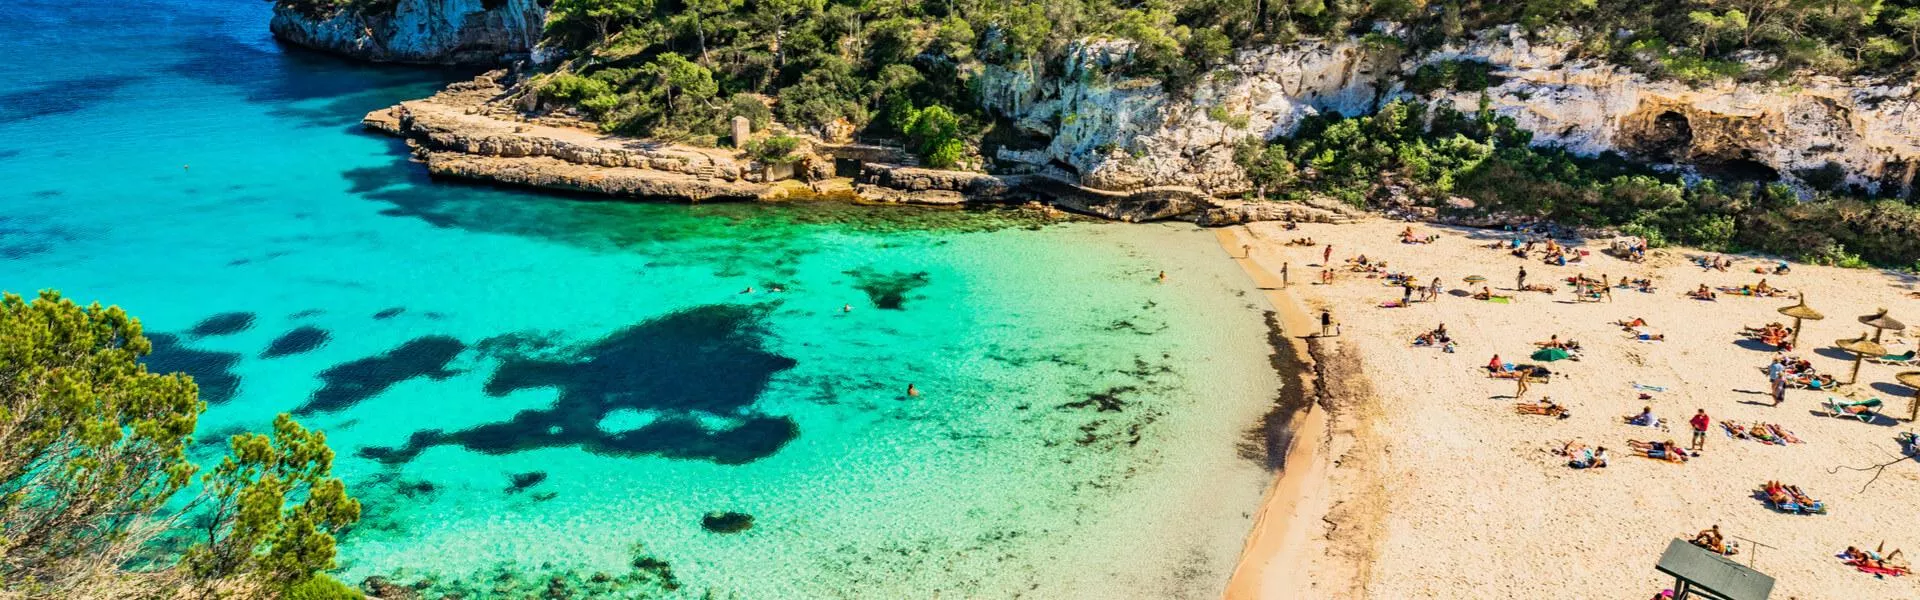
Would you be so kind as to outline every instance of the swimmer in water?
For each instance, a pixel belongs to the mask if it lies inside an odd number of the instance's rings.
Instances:
[[[843,307],[843,313],[850,313],[853,309],[850,304],[844,304]]]
[[[1158,281],[1165,282],[1168,278],[1167,274],[1163,271],[1160,271],[1158,275]]]
[[[907,395],[910,397],[916,397],[920,395],[915,385],[910,383],[907,389]]]
[[[752,286],[748,286],[740,293],[745,294],[751,294],[755,291]]]

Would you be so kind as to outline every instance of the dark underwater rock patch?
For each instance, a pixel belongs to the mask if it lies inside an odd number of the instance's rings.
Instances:
[[[865,267],[844,272],[854,278],[854,286],[865,293],[876,308],[891,310],[903,310],[911,292],[927,285],[931,281],[927,272],[881,272]]]
[[[210,404],[221,404],[232,400],[240,389],[241,378],[232,370],[241,360],[241,354],[197,349],[183,344],[180,337],[172,334],[158,333],[146,335],[152,345],[152,352],[142,360],[150,373],[183,373],[193,378],[199,389],[199,397]]]
[[[465,349],[465,344],[452,337],[435,335],[417,338],[385,353],[336,365],[319,374],[325,385],[311,395],[308,402],[297,409],[296,413],[301,415],[342,410],[381,393],[395,384],[418,377],[444,379],[457,373],[446,370],[446,366]]]
[[[702,519],[702,525],[705,530],[714,533],[735,533],[748,530],[753,526],[754,518],[751,514],[729,511],[714,511],[704,515]]]
[[[255,319],[254,313],[246,312],[228,312],[214,315],[202,320],[191,328],[188,333],[194,336],[203,337],[223,336],[238,333],[251,328]]]
[[[272,341],[267,349],[261,354],[261,358],[275,358],[305,353],[322,347],[330,340],[330,336],[325,330],[312,326],[301,326],[289,331]]]
[[[549,477],[547,473],[539,471],[509,474],[509,485],[504,492],[510,495],[522,492],[545,481]]]
[[[456,431],[428,430],[416,431],[402,448],[363,448],[359,455],[391,464],[406,462],[432,446],[455,445],[490,455],[572,445],[597,454],[623,456],[647,455],[739,465],[770,456],[798,435],[797,425],[789,417],[758,414],[750,408],[775,375],[796,365],[793,359],[764,351],[760,309],[734,305],[707,305],[676,312],[622,330],[557,358],[508,356],[487,382],[485,392],[501,397],[523,389],[552,388],[560,391],[552,408],[524,410],[507,420]],[[621,408],[661,415],[635,430],[604,432],[598,424],[610,413]],[[700,420],[701,415],[728,415],[728,422],[714,429]]]

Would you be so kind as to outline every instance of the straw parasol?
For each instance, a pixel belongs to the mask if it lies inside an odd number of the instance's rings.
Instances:
[[[1805,294],[1801,293],[1798,304],[1778,309],[1778,312],[1795,320],[1793,331],[1792,345],[1798,348],[1798,339],[1802,326],[1802,320],[1824,320],[1824,315],[1810,307],[1806,303]]]
[[[1920,390],[1920,371],[1910,371],[1896,374],[1896,379],[1903,384]],[[1920,394],[1917,394],[1910,402],[1908,422],[1913,422],[1920,419]]]
[[[1465,278],[1464,281],[1467,283],[1479,283],[1487,281],[1487,277],[1476,275],[1472,275]]]
[[[1899,331],[1904,329],[1905,325],[1887,315],[1887,308],[1879,308],[1876,313],[1857,317],[1861,323],[1875,328],[1874,341],[1879,341],[1884,330],[1892,330]]]
[[[1848,384],[1856,382],[1861,363],[1865,356],[1882,356],[1886,354],[1886,349],[1878,343],[1868,339],[1865,332],[1858,338],[1836,340],[1835,344],[1842,349],[1855,354],[1852,375],[1849,379]]]

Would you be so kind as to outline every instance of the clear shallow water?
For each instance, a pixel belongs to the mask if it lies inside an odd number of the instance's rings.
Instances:
[[[259,427],[283,410],[329,432],[343,477],[367,503],[366,520],[343,541],[343,576],[388,575],[479,598],[543,593],[556,573],[579,595],[769,598],[894,597],[1209,597],[1218,595],[1266,478],[1241,441],[1276,395],[1257,296],[1207,233],[1179,225],[1043,224],[1022,216],[815,205],[686,207],[586,201],[427,181],[395,143],[356,131],[362,112],[426,92],[457,73],[363,66],[277,48],[264,33],[268,4],[254,0],[27,1],[1,5],[0,160],[0,290],[54,289],[127,307],[161,337],[154,367],[195,373],[211,406],[201,425],[209,457],[228,432]],[[710,510],[753,514],[752,529],[725,535],[701,527]]]

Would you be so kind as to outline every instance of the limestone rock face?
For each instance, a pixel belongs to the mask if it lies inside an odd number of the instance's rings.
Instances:
[[[1446,49],[1405,65],[1410,69],[1425,61],[1453,58],[1485,60],[1507,81],[1487,91],[1489,107],[1535,133],[1535,144],[1556,144],[1585,155],[1615,151],[1641,159],[1692,166],[1706,172],[1725,171],[1780,175],[1793,182],[1816,169],[1836,169],[1863,191],[1904,191],[1909,188],[1920,153],[1920,106],[1912,83],[1818,77],[1790,84],[1722,84],[1700,89],[1672,81],[1654,81],[1618,66],[1567,58],[1567,47],[1532,45],[1515,31],[1501,30],[1468,44]],[[1478,107],[1480,93],[1438,94],[1465,110]]]
[[[1862,191],[1906,192],[1920,167],[1920,84],[1862,79],[1813,78],[1792,84],[1725,84],[1702,88],[1651,79],[1619,66],[1574,58],[1568,44],[1532,44],[1514,28],[1495,28],[1465,42],[1407,58],[1351,40],[1317,40],[1245,50],[1182,94],[1170,94],[1157,82],[1122,75],[1131,47],[1127,42],[1089,41],[1071,47],[1057,74],[1037,64],[986,68],[976,79],[979,102],[1047,145],[1039,151],[1002,151],[997,158],[1038,171],[1064,172],[1089,188],[1124,192],[1160,186],[1190,186],[1217,195],[1249,191],[1245,173],[1232,160],[1235,145],[1248,137],[1273,138],[1291,133],[1306,116],[1334,112],[1350,116],[1372,112],[1389,99],[1412,97],[1398,83],[1403,73],[1442,59],[1490,62],[1505,82],[1486,91],[1489,108],[1535,133],[1535,143],[1558,145],[1585,156],[1614,151],[1657,163],[1673,163],[1708,173],[1783,177],[1795,182],[1818,170],[1839,174]],[[1421,100],[1450,102],[1463,111],[1478,110],[1482,92],[1442,92]]]
[[[1248,181],[1233,161],[1234,146],[1248,137],[1270,138],[1290,133],[1305,117],[1329,111],[1352,115],[1371,112],[1396,66],[1390,56],[1352,41],[1310,42],[1242,51],[1232,63],[1208,75],[1183,97],[1171,96],[1157,81],[1125,78],[1120,71],[1133,47],[1127,42],[1093,41],[1071,47],[1062,73],[1042,75],[1038,66],[1016,69],[990,67],[980,77],[979,93],[983,106],[1011,119],[1026,134],[1051,138],[1045,152],[1046,162],[1072,169],[1086,187],[1122,191],[1155,186],[1194,186],[1216,194],[1247,191]]]
[[[547,10],[536,0],[393,0],[389,9],[385,7],[349,8],[322,15],[310,15],[283,4],[276,4],[269,28],[275,36],[289,43],[371,61],[447,65],[497,65],[528,54],[539,40]]]

